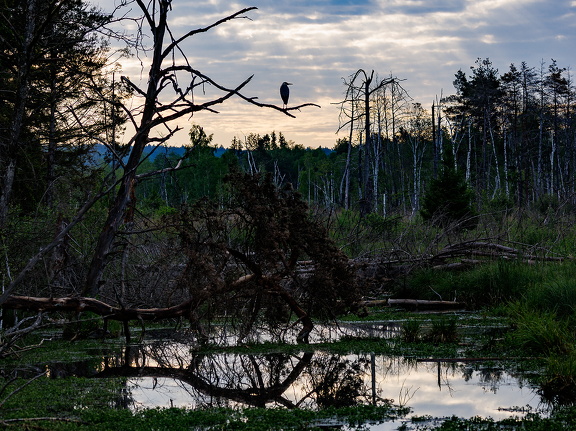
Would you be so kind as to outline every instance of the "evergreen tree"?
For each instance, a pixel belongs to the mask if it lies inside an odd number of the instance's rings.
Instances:
[[[94,144],[94,136],[102,135],[112,122],[109,116],[104,115],[99,104],[105,83],[102,72],[106,62],[104,52],[107,46],[94,34],[111,18],[88,6],[83,0],[71,0],[63,2],[51,2],[5,0],[0,5],[0,39],[3,43],[0,49],[0,84],[3,90],[0,94],[0,129],[10,131],[0,136],[0,168],[2,173],[0,195],[0,225],[4,219],[9,204],[18,206],[26,212],[34,211],[43,197],[50,206],[53,202],[53,190],[58,178],[83,176],[83,165],[78,159],[87,153],[87,144]],[[69,192],[70,183],[63,187]]]
[[[473,227],[476,221],[472,221],[476,213],[472,205],[473,197],[473,193],[465,179],[463,173],[457,170],[454,165],[454,161],[451,155],[451,151],[449,150],[444,153],[441,172],[438,177],[432,180],[430,186],[424,195],[420,212],[424,220],[430,221],[434,224],[440,226],[446,226],[451,223],[466,221],[465,227]]]

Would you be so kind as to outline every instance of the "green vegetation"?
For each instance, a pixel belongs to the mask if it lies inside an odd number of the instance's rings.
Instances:
[[[471,228],[475,226],[477,222],[476,218],[477,214],[473,206],[474,193],[467,182],[463,173],[456,170],[451,148],[447,148],[442,164],[442,168],[438,177],[433,179],[428,189],[422,199],[422,207],[420,212],[424,220],[428,221],[440,226],[447,226],[452,223],[456,223],[464,228]]]
[[[439,425],[423,426],[419,426],[417,430],[454,431],[459,431],[463,430],[474,431],[488,431],[511,430],[534,431],[555,431],[572,430],[576,421],[576,407],[570,407],[568,408],[560,408],[549,418],[542,418],[535,414],[528,413],[524,419],[516,419],[516,418],[497,421],[487,418],[477,418],[465,419],[453,417],[443,421]]]
[[[355,429],[361,430],[366,422],[378,423],[397,418],[405,414],[408,409],[400,409],[389,406],[357,406],[353,408],[330,408],[319,411],[253,408],[249,409],[236,409],[224,408],[189,410],[177,409],[152,409],[133,413],[129,410],[101,409],[78,410],[74,414],[74,419],[69,422],[59,421],[36,420],[20,423],[5,422],[6,425],[10,424],[10,429],[27,429],[32,426],[38,429],[63,430],[109,430],[136,431],[152,429],[157,430],[191,429],[200,430],[244,430],[248,431],[283,430],[307,430],[324,429],[323,424],[334,422],[344,423]]]

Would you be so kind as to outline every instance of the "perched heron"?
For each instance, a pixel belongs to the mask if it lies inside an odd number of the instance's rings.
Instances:
[[[286,108],[288,103],[290,90],[288,86],[293,84],[287,82],[283,82],[280,88],[280,93],[282,100],[284,104],[283,108]]]

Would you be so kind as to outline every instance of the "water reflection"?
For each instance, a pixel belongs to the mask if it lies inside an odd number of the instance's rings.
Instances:
[[[160,407],[222,407],[245,406],[299,408],[315,408],[351,406],[361,403],[388,404],[410,407],[415,416],[449,417],[454,415],[465,418],[480,416],[501,419],[527,410],[542,412],[542,402],[534,388],[527,386],[520,376],[497,367],[488,367],[478,363],[457,363],[427,362],[370,354],[358,354],[342,356],[325,352],[306,352],[293,355],[280,353],[262,354],[201,354],[190,350],[186,344],[159,342],[140,346],[130,346],[123,354],[107,355],[100,361],[72,365],[53,364],[48,367],[50,377],[64,377],[69,374],[90,376],[96,378],[126,376],[125,386],[116,405],[133,409]]]
[[[381,339],[391,339],[396,337],[401,333],[402,321],[381,321],[379,322],[349,322],[327,323],[319,325],[315,325],[309,337],[310,343],[332,342],[343,337],[377,337]],[[296,344],[300,329],[293,325],[278,328],[262,327],[255,326],[250,334],[243,337],[241,343],[237,330],[222,325],[214,325],[205,329],[208,335],[210,343],[220,346],[233,346],[241,344],[259,344],[267,342]],[[185,335],[188,342],[198,336],[193,331]]]

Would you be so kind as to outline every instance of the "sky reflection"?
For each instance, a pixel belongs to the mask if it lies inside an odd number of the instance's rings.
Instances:
[[[283,391],[282,396],[295,405],[314,408],[320,394],[313,394],[313,389],[327,379],[328,374],[334,370],[340,370],[340,383],[358,378],[362,386],[355,401],[368,403],[374,400],[392,399],[395,405],[403,405],[412,408],[410,416],[450,417],[454,415],[464,418],[479,416],[500,419],[522,414],[512,409],[518,407],[527,408],[534,412],[542,409],[541,400],[534,389],[526,385],[522,378],[500,368],[491,368],[478,364],[418,362],[401,358],[376,355],[350,355],[343,357],[331,354],[316,352],[311,361],[292,384]],[[171,407],[196,408],[202,406],[247,406],[238,401],[216,396],[216,390],[206,391],[177,379],[166,377],[137,377],[128,379],[127,388],[132,400],[132,408]],[[210,355],[200,368],[207,373],[202,378],[214,381],[214,386],[231,389],[238,374],[239,364],[251,361],[255,375],[259,373],[263,386],[254,387],[254,391],[265,390],[275,382],[274,370],[278,371],[277,365],[283,361],[285,366],[278,375],[285,375],[298,363],[298,357],[276,361],[274,366],[269,365],[264,358],[257,355],[247,360],[245,355]],[[237,381],[239,389],[247,390],[254,376],[245,376],[244,382]],[[394,428],[387,428],[392,424],[373,426],[373,430],[395,429],[397,422]],[[223,375],[231,368],[235,370],[232,379]],[[266,406],[276,406],[274,402],[267,402]],[[243,369],[250,375],[250,368]]]

